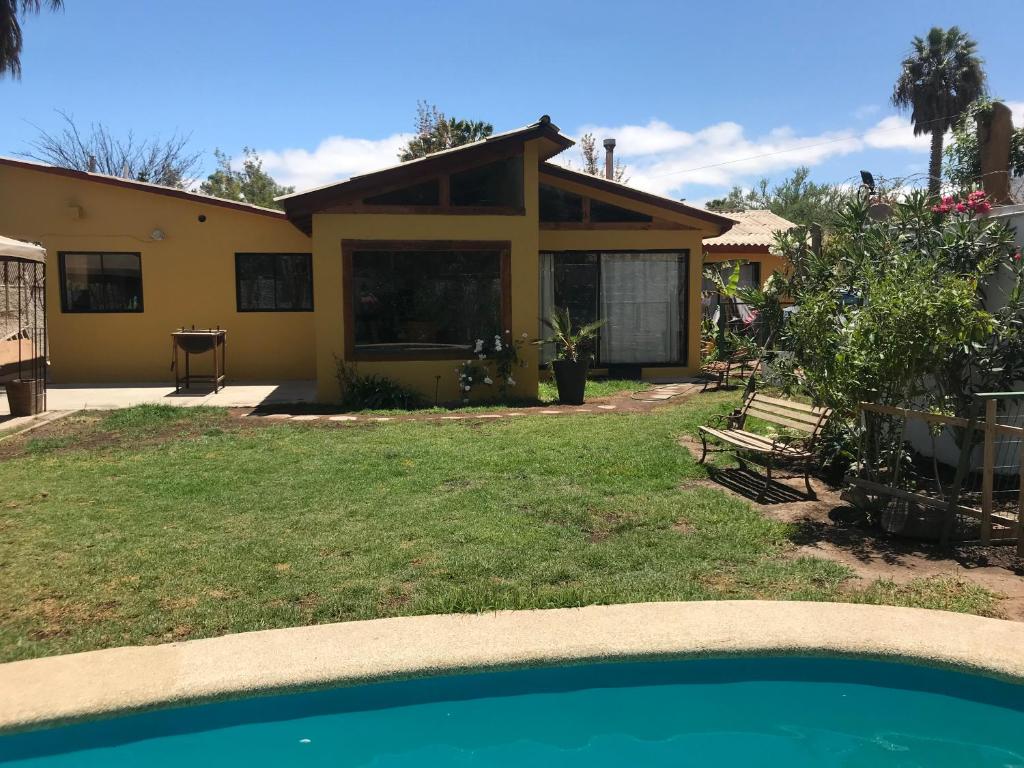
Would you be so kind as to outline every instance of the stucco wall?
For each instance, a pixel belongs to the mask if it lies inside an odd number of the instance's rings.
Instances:
[[[313,312],[236,312],[235,252],[310,252],[312,242],[286,219],[34,170],[0,165],[0,231],[10,237],[41,242],[48,252],[47,293],[52,382],[143,382],[172,380],[169,333],[182,325],[219,326],[228,329],[227,372],[233,380],[311,379],[314,375]],[[88,314],[62,312],[58,260],[58,251],[141,252],[144,312],[140,313]],[[167,237],[155,242],[150,235],[158,227]],[[208,355],[195,359],[203,366]]]

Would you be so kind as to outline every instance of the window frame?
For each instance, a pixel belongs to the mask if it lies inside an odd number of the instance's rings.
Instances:
[[[594,368],[604,368],[623,365],[654,369],[661,368],[665,369],[687,367],[691,364],[689,339],[692,295],[690,291],[692,250],[688,248],[602,249],[542,249],[541,252],[551,254],[554,259],[560,256],[579,256],[596,255],[598,265],[598,277],[595,299],[599,308],[601,303],[601,255],[605,253],[618,254],[676,254],[681,273],[681,277],[677,290],[680,313],[679,346],[679,360],[671,362],[610,363],[601,359],[599,340],[594,351]],[[699,312],[701,292],[697,292]],[[551,363],[540,363],[540,369]]]
[[[142,266],[142,254],[138,251],[101,251],[79,250],[58,251],[58,266],[60,285],[61,314],[141,314],[145,312],[144,297],[144,284]],[[102,257],[106,255],[129,256],[135,256],[138,262],[139,300],[137,309],[78,309],[70,307],[68,302],[66,268],[66,259],[69,256],[101,256],[101,271],[102,269]]]
[[[315,308],[315,287],[313,271],[313,261],[311,252],[255,251],[235,252],[236,313],[278,313],[313,312]],[[247,256],[305,256],[308,261],[308,268],[310,291],[310,302],[309,307],[295,308],[242,308],[242,293],[239,264],[240,258]],[[277,301],[276,288],[279,272],[278,263],[275,259],[275,305]]]
[[[373,351],[358,349],[355,340],[355,308],[352,290],[354,279],[353,256],[355,252],[372,251],[390,252],[399,251],[496,251],[499,255],[501,291],[500,317],[503,329],[511,329],[511,241],[419,240],[342,240],[342,273],[344,356],[346,361],[403,361],[464,360],[473,353],[465,349]]]

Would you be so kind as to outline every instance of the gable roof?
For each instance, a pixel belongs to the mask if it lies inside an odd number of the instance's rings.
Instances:
[[[242,202],[223,199],[200,193],[173,188],[151,183],[127,179],[104,174],[76,170],[48,165],[44,163],[4,157],[0,157],[0,165],[61,176],[181,199],[200,204],[216,206],[283,219],[287,217],[283,211]]]
[[[574,141],[563,135],[547,115],[543,115],[538,121],[526,126],[491,136],[478,141],[430,154],[426,156],[308,190],[275,198],[283,204],[289,219],[298,227],[307,233],[311,231],[311,213],[323,210],[338,201],[360,192],[369,193],[424,178],[444,171],[463,162],[470,163],[479,158],[513,151],[527,141],[544,138],[549,145],[542,151],[542,159],[547,159],[573,145]]]
[[[797,225],[767,210],[749,210],[737,212],[730,212],[729,216],[737,221],[736,225],[726,233],[703,241],[705,246],[711,249],[723,250],[733,247],[763,247],[767,249],[774,241],[774,232],[790,230]]]
[[[557,177],[575,183],[666,210],[675,213],[710,222],[720,227],[720,233],[726,233],[735,223],[734,219],[666,197],[642,191],[623,183],[567,168],[545,161],[540,168],[541,173]]]

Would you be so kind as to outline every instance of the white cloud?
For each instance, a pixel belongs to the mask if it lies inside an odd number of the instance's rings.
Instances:
[[[281,184],[295,187],[299,191],[394,165],[398,162],[398,151],[410,138],[410,134],[394,134],[382,139],[364,139],[342,136],[333,136],[325,139],[313,150],[294,148],[279,150],[260,150],[259,154],[263,161],[264,168]]]
[[[929,134],[914,135],[912,126],[909,118],[898,116],[889,116],[881,120],[864,134],[864,142],[869,147],[877,149],[899,149],[913,151],[928,151],[930,147],[930,138]]]
[[[780,127],[759,136],[748,136],[743,126],[734,122],[716,123],[694,132],[680,130],[663,121],[653,120],[644,125],[599,126],[587,125],[580,128],[579,133],[593,133],[597,139],[616,137],[618,156],[626,166],[630,184],[654,193],[678,197],[687,185],[702,185],[727,188],[733,185],[748,183],[758,177],[804,165],[812,167],[834,158],[871,150],[915,152],[928,152],[929,136],[914,136],[909,119],[895,115],[882,118],[865,131],[846,129],[801,135],[788,126]],[[567,157],[556,158],[556,162],[577,163],[577,154],[570,150]],[[1023,101],[1017,105],[1024,109]]]
[[[881,111],[881,107],[876,104],[870,104],[866,105],[863,105],[854,110],[853,115],[857,120],[864,120],[874,116]]]
[[[616,137],[618,157],[628,166],[627,173],[631,186],[664,195],[679,197],[687,185],[703,185],[724,188],[753,181],[757,177],[791,169],[799,165],[814,166],[833,158],[871,150],[923,153],[929,149],[929,136],[914,136],[909,118],[894,115],[882,118],[865,131],[846,129],[801,135],[789,127],[780,127],[758,136],[749,137],[743,125],[729,121],[715,123],[695,131],[682,130],[655,118],[646,123],[613,126],[583,125],[576,134],[593,133],[599,142],[606,137]],[[298,148],[259,151],[266,169],[282,184],[294,186],[300,191],[396,164],[399,149],[411,136],[403,133],[376,140],[342,136],[327,137],[313,150]],[[1013,112],[1015,125],[1024,127],[1024,100],[1006,102]],[[579,151],[573,147],[554,161],[579,167]],[[877,112],[879,108],[869,105],[856,110],[864,118]]]
[[[1013,123],[1015,128],[1019,128],[1024,127],[1024,101],[1005,101],[1006,106],[1011,109]]]

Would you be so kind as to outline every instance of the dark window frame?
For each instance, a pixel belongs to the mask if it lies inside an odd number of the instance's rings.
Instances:
[[[678,297],[680,312],[679,348],[680,353],[678,361],[661,363],[630,363],[631,366],[645,368],[677,368],[690,366],[690,357],[689,328],[691,313],[690,303],[692,298],[690,294],[691,266],[691,248],[652,248],[650,249],[564,249],[560,250],[540,249],[545,253],[549,253],[556,258],[561,255],[572,256],[595,255],[598,261],[598,279],[596,289],[596,300],[599,308],[601,300],[600,257],[601,253],[626,254],[647,254],[660,253],[677,254],[677,261],[681,266],[682,278],[678,287]],[[604,362],[600,358],[600,345],[598,341],[595,351],[595,367],[615,366],[620,364]],[[702,294],[698,291],[698,299]]]
[[[61,312],[68,314],[144,314],[144,285],[141,252],[135,251],[102,251],[68,250],[58,252],[58,265],[60,285]],[[66,259],[68,255],[73,256],[101,256],[101,271],[102,269],[102,257],[107,255],[128,256],[135,256],[138,262],[139,298],[137,309],[78,309],[69,306],[67,292]]]
[[[467,360],[467,351],[463,349],[425,350],[405,350],[387,351],[358,349],[355,339],[355,308],[352,289],[354,282],[353,256],[355,252],[376,251],[388,252],[401,251],[495,251],[499,253],[500,263],[501,298],[500,316],[503,329],[511,329],[512,300],[511,295],[511,241],[479,241],[405,240],[396,241],[376,240],[343,240],[341,245],[342,253],[342,273],[344,351],[345,361],[404,361]]]
[[[236,311],[240,313],[262,313],[267,312],[272,313],[313,312],[315,308],[315,287],[313,272],[312,252],[289,252],[275,251],[261,252],[247,251],[235,253],[235,276],[236,298]],[[310,292],[310,302],[308,307],[293,308],[242,308],[242,291],[239,266],[240,259],[249,256],[271,257],[290,256],[303,256],[307,258]],[[279,270],[278,263],[275,259],[275,305],[277,301],[276,287],[278,282]]]

